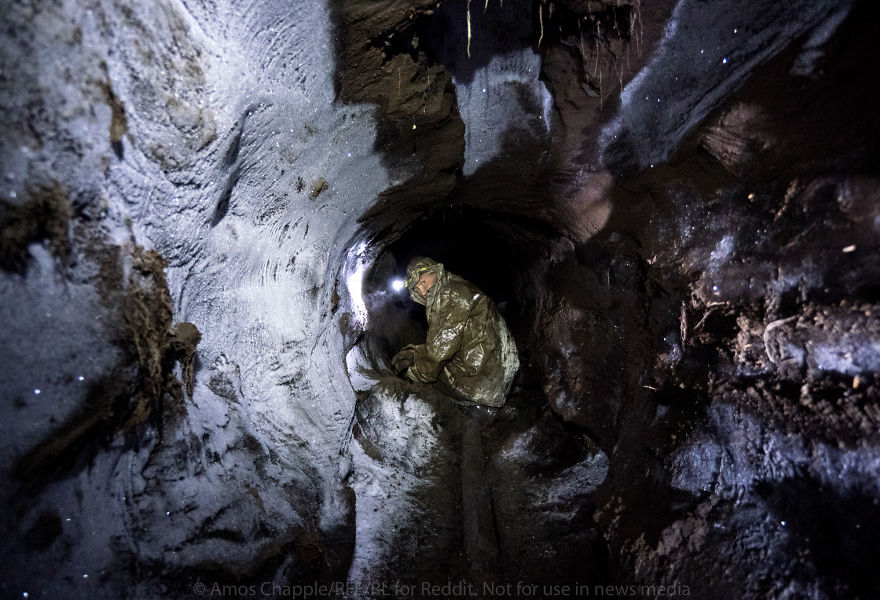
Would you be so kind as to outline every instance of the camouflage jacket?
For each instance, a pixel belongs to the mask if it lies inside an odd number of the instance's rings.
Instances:
[[[497,407],[503,405],[519,363],[515,342],[491,299],[470,282],[444,269],[442,264],[433,262],[430,269],[439,277],[425,298],[411,290],[411,299],[426,306],[428,329],[426,344],[415,346],[414,363],[406,372],[411,380],[427,383],[439,381],[475,404]]]

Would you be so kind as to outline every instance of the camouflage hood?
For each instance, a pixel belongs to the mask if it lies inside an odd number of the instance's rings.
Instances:
[[[426,257],[414,257],[409,263],[406,270],[405,286],[409,291],[411,299],[415,302],[422,305],[426,305],[427,298],[418,294],[413,288],[422,274],[430,272],[435,274],[439,281],[442,277],[444,270],[443,264]]]

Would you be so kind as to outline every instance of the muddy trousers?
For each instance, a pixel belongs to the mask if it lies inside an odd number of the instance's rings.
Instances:
[[[434,388],[450,398],[458,405],[460,410],[469,418],[478,420],[483,427],[488,426],[494,421],[498,408],[483,404],[479,404],[471,400],[460,394],[454,389],[443,382],[439,380],[431,384]]]

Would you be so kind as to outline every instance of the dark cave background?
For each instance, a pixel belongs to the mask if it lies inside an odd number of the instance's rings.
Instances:
[[[111,598],[284,597],[284,586],[346,583],[311,597],[408,597],[393,584],[537,584],[539,597],[561,597],[561,586],[641,585],[641,596],[660,596],[659,585],[696,598],[874,598],[880,492],[880,259],[878,9],[872,2],[749,2],[551,0],[260,2],[251,3],[20,2],[7,7],[1,46],[0,237],[2,351],[3,595],[12,598]],[[434,389],[394,377],[387,362],[396,349],[424,335],[424,310],[389,288],[415,254],[433,256],[489,293],[509,321],[522,363],[507,404],[491,422],[459,410]]]

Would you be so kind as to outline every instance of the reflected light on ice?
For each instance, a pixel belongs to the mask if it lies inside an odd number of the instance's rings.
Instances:
[[[358,260],[356,270],[347,276],[346,283],[352,302],[352,307],[357,318],[360,323],[365,326],[367,322],[367,310],[362,296],[363,280],[365,265],[363,261]]]
[[[362,241],[357,246],[349,251],[345,269],[345,275],[346,285],[352,304],[352,309],[357,320],[363,328],[366,326],[368,318],[367,308],[363,299],[363,282],[364,276],[369,260],[366,243]]]

